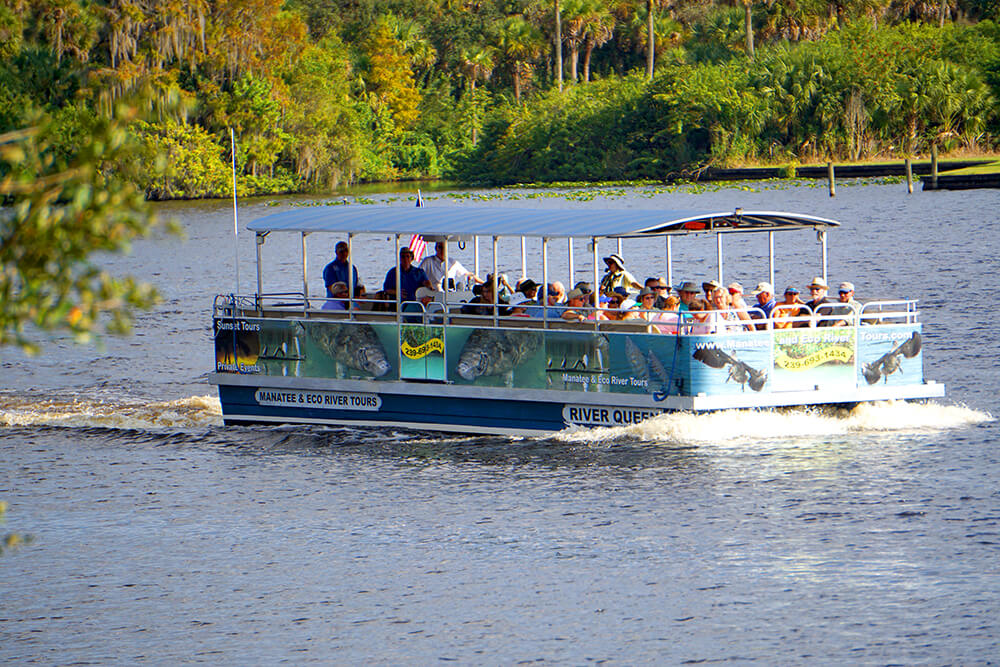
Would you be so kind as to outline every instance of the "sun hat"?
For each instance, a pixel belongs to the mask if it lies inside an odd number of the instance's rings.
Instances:
[[[590,283],[585,281],[579,281],[574,285],[574,289],[578,289],[587,294],[591,293],[593,291]]]
[[[332,284],[330,288],[331,294],[335,294],[342,291],[347,293],[348,287],[346,283],[342,281],[339,281]]]
[[[676,289],[677,292],[685,292],[698,293],[699,291],[697,285],[693,282],[688,281],[680,284]]]
[[[616,254],[612,254],[608,256],[603,258],[604,263],[608,263],[613,262],[617,264],[620,269],[624,271],[625,269],[625,264],[623,260],[620,255]]]
[[[529,278],[527,278],[517,284],[516,291],[526,294],[529,290],[536,289],[541,286]]]
[[[743,294],[744,290],[743,286],[738,282],[731,282],[727,287],[728,291],[732,294]]]
[[[800,290],[797,288],[793,286],[788,286],[784,292],[786,294],[799,294]]]
[[[705,291],[713,290],[722,286],[718,281],[714,280],[710,280],[702,283],[702,290]]]
[[[416,299],[421,299],[425,297],[435,298],[439,292],[421,285],[416,291]]]
[[[627,298],[629,295],[628,291],[625,287],[621,286],[617,286],[612,290],[614,293]]]
[[[855,288],[852,282],[842,282],[839,286],[839,292],[845,293],[848,292],[854,292]]]
[[[644,288],[640,290],[637,296],[637,300],[640,300],[646,296],[656,296],[656,292],[649,288]]]
[[[824,289],[828,289],[828,285],[826,281],[821,277],[814,277],[812,281],[806,287],[818,287]]]
[[[567,300],[580,299],[586,297],[587,293],[577,288],[572,290],[567,296]]]
[[[773,285],[767,282],[759,282],[756,286],[754,292],[755,295],[760,294],[765,292],[773,294],[774,290]]]

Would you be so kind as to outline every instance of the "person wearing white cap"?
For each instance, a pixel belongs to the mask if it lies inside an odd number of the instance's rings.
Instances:
[[[772,312],[776,304],[773,285],[768,282],[758,282],[754,290],[754,294],[757,301],[757,305],[752,315],[756,319],[769,320]],[[761,323],[757,325],[757,329],[765,329],[770,328],[769,323]]]
[[[861,309],[861,304],[854,299],[854,285],[850,282],[843,282],[839,285],[838,292],[838,302],[833,306],[832,313],[841,317],[840,319],[830,322],[830,326],[853,326],[857,315]]]
[[[611,254],[603,259],[607,267],[606,272],[601,281],[600,288],[601,293],[606,296],[610,296],[615,287],[623,287],[628,290],[639,289],[643,286],[625,269],[624,261],[619,254]]]

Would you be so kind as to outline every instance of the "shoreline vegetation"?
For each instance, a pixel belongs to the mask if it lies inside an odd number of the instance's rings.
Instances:
[[[550,187],[634,183],[668,187],[725,180],[822,177],[829,161],[843,175],[898,178],[905,157],[912,156],[915,177],[929,173],[930,154],[939,155],[938,174],[994,178],[1000,169],[1000,6],[987,0],[916,3],[895,0],[777,3],[754,0],[697,0],[693,2],[566,0],[487,0],[475,3],[434,0],[40,0],[30,3],[0,0],[0,145],[16,143],[38,128],[53,160],[71,162],[105,120],[129,106],[129,154],[100,164],[103,171],[123,174],[149,201],[232,197],[230,129],[235,136],[238,195],[362,193],[383,183],[434,189],[445,183],[463,187]],[[19,168],[0,161],[0,180]]]

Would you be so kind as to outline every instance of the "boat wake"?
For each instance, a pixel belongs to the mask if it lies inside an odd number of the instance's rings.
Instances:
[[[207,396],[195,396],[171,401],[151,402],[120,400],[34,399],[22,396],[0,395],[0,427],[43,426],[53,426],[77,428],[92,427],[145,430],[150,429],[181,429],[222,425],[221,408],[217,397]]]
[[[851,410],[832,408],[787,408],[768,410],[731,410],[700,414],[688,413],[663,414],[634,425],[619,427],[571,428],[558,433],[555,438],[562,441],[580,443],[606,443],[618,440],[667,442],[693,445],[710,443],[821,437],[891,431],[932,431],[963,427],[994,420],[992,414],[957,405],[921,404],[901,401],[862,404]]]

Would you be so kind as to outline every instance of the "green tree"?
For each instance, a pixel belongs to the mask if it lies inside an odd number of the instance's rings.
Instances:
[[[78,341],[87,342],[101,329],[113,333],[128,332],[133,310],[151,306],[158,297],[154,289],[129,277],[115,278],[91,262],[89,256],[96,251],[124,251],[135,237],[145,235],[155,223],[141,192],[129,182],[137,175],[128,169],[136,149],[120,120],[96,119],[80,136],[72,158],[62,158],[57,149],[58,122],[51,117],[39,115],[30,127],[0,135],[0,195],[8,205],[7,212],[0,220],[0,346],[14,344],[31,353],[38,351],[42,332],[67,331]]]

